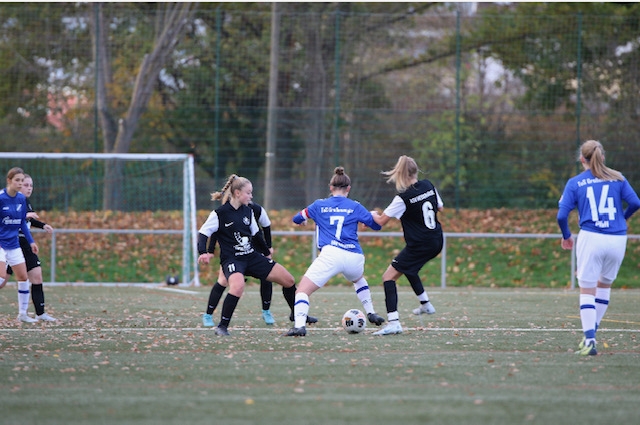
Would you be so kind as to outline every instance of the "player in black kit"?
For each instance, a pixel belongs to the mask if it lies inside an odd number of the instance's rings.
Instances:
[[[217,335],[229,335],[228,326],[238,301],[244,292],[245,282],[245,275],[277,283],[283,287],[283,293],[292,313],[296,290],[294,278],[283,266],[266,257],[271,253],[258,226],[254,213],[249,204],[252,199],[252,184],[248,179],[232,174],[222,190],[212,194],[212,200],[221,200],[222,205],[211,213],[199,231],[198,240],[199,263],[208,264],[213,255],[216,242],[220,245],[220,263],[223,274],[228,283],[229,291],[223,302],[220,324],[215,328]]]
[[[224,291],[228,284],[221,269],[218,276],[218,281],[214,284],[210,292],[206,310],[202,317],[203,327],[215,327],[215,322],[213,318],[213,312],[217,307]],[[269,259],[273,253],[271,230],[271,222],[264,208],[260,205],[252,201],[249,205],[253,211],[257,222],[261,230],[270,253]],[[273,287],[272,282],[260,278],[260,290],[263,319],[267,325],[272,325],[276,322],[270,311],[270,307],[272,299]],[[316,323],[318,319],[312,316],[308,316],[307,323]],[[213,253],[214,246],[210,245],[211,253]],[[283,293],[288,290],[283,287]],[[293,322],[293,316],[288,317]]]
[[[403,155],[398,160],[393,169],[382,174],[388,176],[387,183],[395,183],[397,194],[382,214],[373,213],[374,221],[383,226],[393,217],[401,220],[406,246],[393,260],[383,275],[385,298],[389,324],[373,335],[400,334],[402,330],[397,309],[398,301],[396,282],[398,278],[405,274],[422,305],[413,311],[414,314],[435,314],[435,309],[430,302],[419,275],[420,269],[430,260],[436,257],[443,249],[443,234],[441,225],[437,218],[437,213],[443,208],[443,202],[434,185],[427,179],[418,181],[417,177],[419,170],[413,158]]]

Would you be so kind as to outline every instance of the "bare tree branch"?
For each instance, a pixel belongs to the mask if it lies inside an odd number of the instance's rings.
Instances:
[[[153,51],[145,55],[136,77],[130,104],[123,123],[122,132],[119,132],[114,145],[114,152],[125,153],[129,151],[133,135],[137,127],[137,123],[147,104],[153,92],[153,86],[161,70],[166,64],[185,31],[189,18],[195,9],[194,3],[186,2],[166,4],[166,11],[160,19],[162,23],[158,28],[161,32],[156,35],[156,40]]]

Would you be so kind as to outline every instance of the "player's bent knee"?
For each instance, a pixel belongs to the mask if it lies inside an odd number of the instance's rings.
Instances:
[[[286,288],[292,287],[295,283],[295,279],[284,267],[279,264],[277,264],[272,270],[270,274],[267,276],[267,280],[270,281],[275,282]]]

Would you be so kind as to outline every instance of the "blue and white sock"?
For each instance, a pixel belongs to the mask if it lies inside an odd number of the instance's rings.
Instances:
[[[303,293],[297,293],[295,297],[294,312],[294,327],[298,328],[302,327],[306,325],[306,321],[309,309],[309,298],[307,294]]]
[[[596,331],[599,326],[607,310],[609,303],[611,291],[611,287],[605,288],[598,287],[596,291],[595,299],[596,315]]]
[[[595,296],[588,294],[580,294],[580,314],[583,330],[587,344],[592,341],[595,341],[596,315]]]
[[[354,287],[356,294],[362,305],[367,315],[371,313],[375,313],[375,309],[374,309],[369,286],[367,281],[363,276],[361,279],[354,283]]]
[[[26,314],[30,303],[30,284],[29,280],[20,282],[18,282],[18,294],[19,310],[19,314]]]

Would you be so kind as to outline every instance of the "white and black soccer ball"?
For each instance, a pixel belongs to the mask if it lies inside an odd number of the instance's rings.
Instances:
[[[178,285],[179,283],[179,278],[178,276],[174,276],[168,275],[166,278],[166,284],[170,286]]]
[[[366,317],[363,312],[357,309],[350,309],[343,315],[342,320],[342,326],[348,333],[353,334],[360,333],[364,331],[366,327]]]

